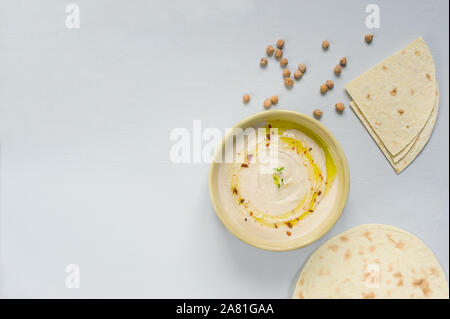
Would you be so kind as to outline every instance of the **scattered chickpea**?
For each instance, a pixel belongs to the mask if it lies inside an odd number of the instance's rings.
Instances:
[[[292,87],[294,83],[293,79],[289,77],[286,77],[284,81],[285,85],[288,87]]]
[[[340,75],[342,71],[342,69],[340,65],[336,65],[334,68],[334,72],[336,75]]]
[[[320,91],[323,95],[324,94],[328,91],[328,86],[326,84],[322,84],[320,87]]]
[[[342,57],[341,59],[340,57],[340,61],[339,64],[343,67],[345,67],[347,63],[347,61],[346,57]]]
[[[373,38],[373,34],[367,34],[366,33],[365,38],[366,43],[370,44],[372,42]]]
[[[313,111],[313,114],[316,118],[320,118],[322,116],[323,112],[321,110],[317,109]]]
[[[331,80],[327,80],[325,83],[325,85],[329,88],[327,89],[332,89],[334,86],[334,82]]]
[[[284,66],[288,65],[288,60],[286,58],[282,58],[280,61],[280,65],[283,67],[286,67]]]
[[[296,78],[297,80],[301,78],[303,75],[303,74],[300,70],[296,70],[294,73],[295,80]]]
[[[345,108],[344,104],[340,102],[339,101],[336,105],[335,103],[335,107],[336,111],[341,112],[343,112]]]
[[[277,41],[277,46],[279,49],[283,49],[285,42],[285,41],[281,39]]]
[[[268,56],[272,56],[275,51],[274,47],[272,45],[268,45],[266,48],[266,53]]]
[[[323,40],[322,43],[322,47],[325,51],[326,50],[329,48],[330,44],[327,40]]]
[[[248,94],[244,94],[243,99],[243,101],[246,105],[250,100],[250,95]]]
[[[263,57],[262,59],[261,57],[260,64],[262,67],[266,67],[268,63],[268,60],[267,59]]]
[[[288,78],[286,77],[290,77],[291,73],[289,69],[285,68],[287,69],[284,69],[282,73],[283,77]]]
[[[303,64],[299,64],[298,69],[301,73],[305,73],[306,71],[306,65],[302,63]]]
[[[397,110],[400,115],[401,115],[405,112],[404,111],[403,109],[399,109]]]
[[[272,96],[270,100],[271,100],[272,104],[277,104],[278,102],[278,96],[274,95],[275,96]]]
[[[275,52],[275,56],[278,60],[282,58],[281,57],[283,56],[283,54],[282,50],[281,50],[277,48]]]
[[[264,107],[267,109],[271,107],[272,105],[271,99],[266,99],[264,102]]]

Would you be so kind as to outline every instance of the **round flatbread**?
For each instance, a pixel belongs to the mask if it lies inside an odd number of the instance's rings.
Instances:
[[[306,264],[299,278],[293,298],[335,298],[339,299],[382,298],[402,299],[411,298],[449,298],[448,285],[442,268],[431,250],[420,240],[408,232],[391,226],[375,224],[369,224],[353,228],[332,238],[315,251]]]

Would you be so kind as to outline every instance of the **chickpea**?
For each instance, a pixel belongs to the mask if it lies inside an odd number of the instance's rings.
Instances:
[[[314,117],[319,118],[322,116],[323,112],[321,110],[317,109],[313,111],[313,113]]]
[[[329,88],[327,89],[332,89],[334,86],[334,82],[331,80],[327,80],[325,83],[325,85]]]
[[[334,73],[339,76],[341,74],[342,70],[341,66],[340,65],[336,65],[334,68]]]
[[[280,65],[283,67],[286,67],[284,66],[288,65],[288,60],[286,58],[282,58],[280,61]]]
[[[325,94],[328,90],[328,86],[326,84],[322,84],[320,87],[320,93]]]
[[[277,104],[278,102],[278,96],[275,95],[271,97],[271,100],[272,104]]]
[[[264,107],[267,109],[271,107],[272,105],[271,99],[266,99],[264,102]]]
[[[326,50],[328,49],[330,45],[329,41],[325,40],[323,40],[322,43],[322,47],[325,51]]]
[[[294,73],[295,80],[296,78],[297,80],[301,78],[303,75],[303,74],[300,70],[296,70]]]
[[[300,72],[304,74],[306,71],[306,65],[302,63],[303,64],[299,64],[298,69]]]
[[[279,49],[283,49],[285,42],[285,41],[281,39],[277,41],[277,46]]]
[[[283,54],[282,50],[281,50],[277,48],[275,52],[275,58],[279,60],[280,59],[282,58]]]
[[[272,45],[268,45],[266,48],[266,53],[268,56],[272,56],[275,51],[274,47]]]
[[[291,79],[293,78],[287,77],[286,77],[284,81],[285,85],[288,87],[292,87],[294,83],[295,82]]]
[[[335,109],[339,112],[343,112],[345,108],[344,104],[340,102],[339,102],[335,104]]]
[[[243,99],[243,101],[246,105],[250,100],[250,95],[248,94],[244,94]]]
[[[347,63],[347,61],[346,57],[341,57],[339,63],[342,67],[345,67]]]
[[[372,35],[374,34],[367,34],[366,33],[365,38],[366,43],[370,44],[372,41],[374,36]]]
[[[284,69],[282,73],[283,77],[288,78],[286,77],[290,77],[291,73],[289,69],[285,68],[287,69]]]
[[[268,63],[268,60],[267,59],[263,57],[262,59],[261,57],[260,64],[262,67],[266,67]]]

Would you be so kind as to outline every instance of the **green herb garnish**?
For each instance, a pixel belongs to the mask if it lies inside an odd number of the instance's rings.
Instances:
[[[282,183],[283,185],[284,180],[285,179],[281,178],[282,170],[283,172],[284,167],[280,167],[278,168],[274,168],[272,169],[276,172],[274,174],[273,172],[273,176],[274,184],[278,187],[276,188],[281,188]]]
[[[285,167],[281,167],[279,168],[273,168],[273,170],[279,173],[281,173],[284,168]]]

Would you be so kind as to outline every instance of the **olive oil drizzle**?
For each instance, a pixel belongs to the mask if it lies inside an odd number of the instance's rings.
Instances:
[[[311,185],[307,192],[294,209],[288,211],[277,215],[270,215],[262,212],[258,209],[249,207],[250,203],[241,196],[239,189],[239,172],[249,166],[240,166],[237,168],[238,172],[232,175],[231,182],[231,188],[232,194],[238,205],[241,205],[248,215],[256,221],[265,226],[278,229],[278,225],[283,224],[290,228],[315,211],[320,200],[329,190],[336,177],[336,165],[333,156],[326,145],[321,138],[309,130],[303,127],[299,127],[297,124],[285,121],[273,121],[266,124],[266,129],[269,134],[274,126],[277,128],[280,141],[280,147],[284,147],[285,149],[294,151],[308,162],[308,174]],[[325,182],[321,169],[314,161],[309,148],[306,147],[302,141],[291,137],[283,136],[284,132],[289,129],[296,129],[302,131],[315,141],[314,142],[322,148],[325,156],[326,164],[327,179]]]

